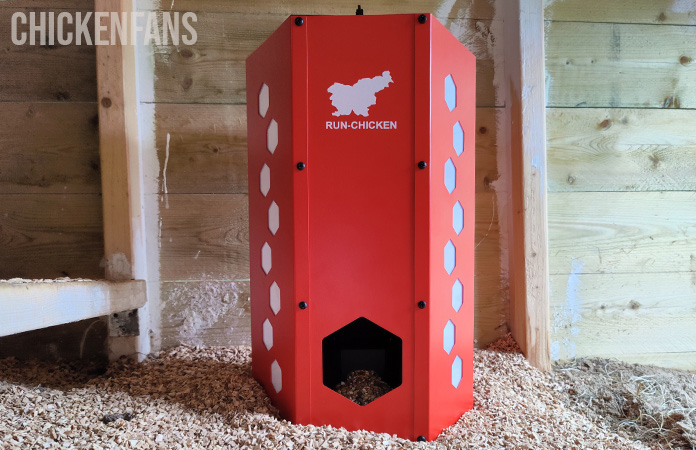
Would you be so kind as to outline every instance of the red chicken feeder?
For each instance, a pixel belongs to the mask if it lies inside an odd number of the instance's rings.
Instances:
[[[430,14],[376,16],[292,16],[247,59],[252,360],[253,372],[283,416],[292,422],[385,432],[410,439],[431,440],[472,407],[473,355],[475,57]],[[350,393],[351,377],[359,374],[373,381],[372,398],[358,402]]]

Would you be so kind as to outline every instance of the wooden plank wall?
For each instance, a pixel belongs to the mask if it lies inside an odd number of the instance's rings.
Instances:
[[[162,346],[167,347],[182,342],[194,344],[225,345],[249,343],[249,270],[245,82],[245,59],[291,14],[354,14],[356,3],[344,1],[267,2],[208,0],[204,1],[179,0],[161,5],[166,11],[197,12],[198,42],[192,46],[159,46],[154,49],[154,91],[141,98],[141,102],[154,104],[155,136],[160,168],[160,253]],[[498,221],[498,203],[494,187],[498,178],[499,110],[503,105],[496,86],[496,71],[503,71],[502,44],[502,21],[496,19],[492,3],[486,0],[459,0],[452,2],[417,0],[403,2],[384,0],[365,5],[367,14],[432,12],[477,55],[477,207],[476,340],[482,346],[507,332],[507,267],[502,268]],[[139,2],[140,9],[160,11],[159,1]]]
[[[0,119],[4,125],[0,130],[0,243],[3,252],[0,258],[0,278],[20,277],[29,278],[78,277],[103,278],[103,270],[99,267],[103,253],[96,91],[95,49],[91,46],[31,45],[16,46],[12,43],[9,25],[0,28],[0,42],[5,50],[0,68],[0,103]],[[12,12],[69,11],[89,11],[91,6],[82,9],[64,8],[61,1],[56,0],[36,6],[30,1],[6,3],[0,9],[0,22],[10,24]]]
[[[549,244],[552,358],[556,360],[584,356],[613,357],[629,361],[696,370],[696,148],[696,54],[696,12],[692,2],[665,0],[626,0],[606,2],[581,0],[549,1],[545,11],[546,37]]]
[[[67,11],[71,13],[93,11],[93,1],[72,1],[69,6],[59,0],[0,2],[0,45],[3,54],[0,66],[0,150],[0,279],[17,277],[32,278],[79,277],[97,279],[103,278],[103,270],[100,266],[103,254],[103,243],[98,124],[96,96],[96,64],[94,47],[85,45],[14,45],[11,40],[10,22],[13,12]],[[0,339],[0,355],[72,358],[82,356],[104,355],[105,325],[101,322],[95,327],[95,319]],[[80,342],[90,341],[80,352]]]

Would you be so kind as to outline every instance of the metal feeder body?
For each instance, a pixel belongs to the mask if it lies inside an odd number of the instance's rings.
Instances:
[[[253,372],[283,416],[293,422],[386,432],[413,440],[432,439],[472,407],[473,359],[475,57],[430,14],[376,16],[292,16],[247,59],[252,360]],[[362,406],[339,393],[339,387],[354,370],[368,370],[377,375],[390,390]]]

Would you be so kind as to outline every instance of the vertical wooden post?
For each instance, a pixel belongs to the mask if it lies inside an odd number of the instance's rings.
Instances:
[[[108,45],[97,45],[97,70],[101,169],[104,227],[105,255],[105,275],[108,280],[133,280],[138,257],[143,257],[142,253],[141,196],[140,158],[137,114],[138,100],[136,90],[136,59],[134,42],[130,42],[131,16],[133,9],[133,0],[95,0],[95,20],[100,20],[99,13],[121,14],[124,34],[123,44],[116,33],[116,42],[111,41],[110,17],[102,18],[101,23],[108,29],[95,38],[95,42],[108,41]],[[112,359],[125,355],[133,356],[147,352],[147,336],[124,336],[117,330],[121,328],[112,323],[110,327],[109,354]],[[118,315],[114,314],[110,321],[118,320]]]
[[[510,328],[513,335],[522,348],[531,364],[543,370],[550,369],[549,338],[549,307],[546,181],[546,167],[544,17],[543,0],[505,0],[506,84],[506,105],[510,128],[507,141],[511,153],[512,185],[512,226],[509,232],[510,266]]]

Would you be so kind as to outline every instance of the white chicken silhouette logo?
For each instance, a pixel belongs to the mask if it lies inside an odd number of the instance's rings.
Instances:
[[[369,114],[369,107],[376,104],[376,94],[389,86],[393,81],[389,71],[384,71],[382,75],[371,78],[362,78],[352,85],[346,85],[339,83],[335,83],[329,87],[327,91],[331,94],[330,99],[336,110],[332,115],[337,116],[349,115],[353,112],[359,116],[367,117]]]

